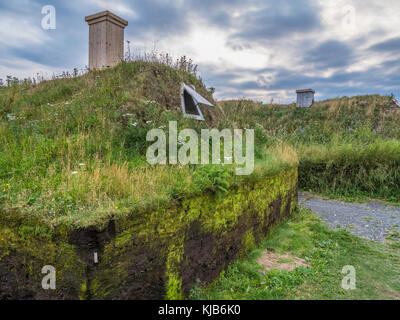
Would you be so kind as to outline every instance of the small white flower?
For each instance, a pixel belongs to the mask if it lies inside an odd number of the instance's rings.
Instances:
[[[78,171],[74,171],[73,170],[72,175],[78,174]]]
[[[147,123],[146,124],[152,123],[152,121],[150,120],[145,122]]]
[[[80,163],[79,166],[85,166],[85,163]]]
[[[132,123],[132,126],[136,127],[137,126],[137,122],[133,122],[135,123]]]

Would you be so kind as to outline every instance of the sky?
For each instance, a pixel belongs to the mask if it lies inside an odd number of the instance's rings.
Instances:
[[[223,0],[134,0],[85,0],[46,1],[32,0],[0,0],[0,78],[5,79],[8,74],[19,78],[34,77],[38,74],[48,78],[65,70],[84,69],[88,62],[88,26],[83,17],[108,9],[129,22],[125,30],[125,40],[130,40],[131,52],[151,52],[168,53],[176,58],[185,55],[199,65],[199,74],[207,86],[216,88],[215,99],[230,99],[245,98],[263,102],[290,103],[296,100],[295,89],[312,88],[316,90],[316,100],[364,94],[394,94],[399,97],[400,73],[400,1],[396,0]],[[52,5],[55,10],[55,29],[43,29],[42,22],[48,12],[42,10],[45,5]]]

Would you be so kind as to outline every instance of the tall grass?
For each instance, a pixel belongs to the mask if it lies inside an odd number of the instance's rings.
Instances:
[[[146,134],[150,129],[161,128],[167,131],[170,120],[178,121],[179,130],[192,127],[199,133],[202,128],[224,128],[220,122],[220,110],[208,108],[203,111],[207,121],[202,122],[183,118],[180,108],[180,85],[182,81],[195,86],[198,92],[214,103],[212,93],[195,74],[193,63],[182,58],[175,67],[168,66],[166,62],[148,61],[124,62],[115,68],[87,73],[81,76],[66,76],[49,81],[44,80],[39,83],[15,81],[7,87],[0,88],[0,186],[8,186],[0,189],[0,208],[11,208],[54,224],[63,221],[81,225],[86,225],[115,213],[123,214],[136,208],[143,208],[202,192],[221,193],[232,184],[239,183],[232,166],[217,167],[200,165],[149,167],[145,157],[147,147]],[[266,173],[283,169],[287,165],[292,165],[291,151],[284,147],[273,149],[268,139],[258,130],[257,138],[259,143],[256,148],[257,162],[257,173]],[[254,174],[251,179],[258,177]]]
[[[393,102],[391,96],[370,95],[357,97],[335,99],[317,102],[310,108],[298,108],[294,105],[265,105],[246,100],[236,101],[224,101],[219,103],[224,116],[221,121],[225,123],[233,123],[239,126],[254,126],[263,143],[277,144],[285,142],[293,147],[299,155],[299,188],[332,196],[337,196],[350,198],[371,197],[400,202],[400,182],[399,178],[400,170],[400,109]]]
[[[341,145],[324,145],[302,146],[298,149],[301,157],[299,172],[299,183],[301,187],[307,190],[321,192],[330,195],[339,195],[349,197],[355,197],[364,196],[395,201],[400,201],[400,140],[378,140],[369,144],[362,144],[354,142]]]

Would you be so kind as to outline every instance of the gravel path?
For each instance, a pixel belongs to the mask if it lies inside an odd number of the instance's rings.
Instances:
[[[386,237],[394,232],[400,232],[400,207],[391,206],[376,202],[362,203],[347,203],[338,201],[324,200],[316,196],[305,193],[299,193],[299,203],[315,212],[321,216],[323,220],[327,222],[330,227],[335,228],[340,227],[345,229],[358,236],[372,240],[384,242]]]

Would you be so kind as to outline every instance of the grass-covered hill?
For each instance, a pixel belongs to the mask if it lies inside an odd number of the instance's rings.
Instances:
[[[234,123],[240,126],[255,127],[258,132],[265,134],[265,140],[270,139],[271,143],[278,141],[287,142],[297,150],[299,157],[299,184],[302,189],[318,192],[330,196],[350,198],[371,197],[400,202],[400,108],[393,102],[393,98],[389,96],[370,95],[368,96],[346,97],[318,102],[310,108],[298,108],[294,105],[265,105],[248,101],[229,101],[219,102],[227,123]]]
[[[180,64],[174,67],[154,62],[125,62],[114,68],[85,74],[81,76],[67,74],[54,80],[37,83],[29,80],[22,82],[10,81],[8,86],[0,88],[0,210],[37,218],[53,225],[63,222],[81,226],[86,226],[111,215],[122,214],[195,194],[204,191],[222,193],[231,185],[236,183],[239,178],[233,174],[233,166],[192,165],[188,166],[149,166],[145,157],[147,147],[146,134],[152,128],[163,128],[167,132],[169,121],[177,120],[179,129],[192,128],[198,131],[202,128],[221,128],[223,118],[221,108],[202,108],[207,121],[184,119],[180,110],[180,83],[184,82],[194,86],[199,93],[213,103],[212,89],[208,90],[183,59]],[[278,170],[297,161],[296,154],[283,145],[271,146],[259,141],[256,147],[256,170],[250,178]]]
[[[302,189],[333,196],[350,197],[371,197],[400,202],[400,109],[392,102],[392,98],[373,95],[329,100],[316,103],[310,108],[297,108],[293,105],[267,105],[244,100],[215,102],[212,93],[185,63],[172,67],[162,63],[137,61],[123,63],[116,67],[102,71],[90,72],[80,76],[67,74],[54,80],[37,83],[30,81],[9,81],[9,85],[0,87],[0,209],[36,217],[52,224],[66,222],[79,225],[87,225],[107,216],[155,205],[205,191],[222,193],[239,179],[233,172],[233,166],[170,166],[149,166],[145,157],[147,147],[146,134],[152,128],[168,129],[168,121],[177,120],[179,129],[192,128],[198,131],[203,128],[254,128],[256,133],[255,142],[256,169],[251,178],[267,172],[275,172],[288,165],[297,164],[296,150],[300,160],[299,184]],[[179,91],[181,82],[193,85],[200,94],[216,104],[215,108],[203,108],[206,122],[182,118]]]

